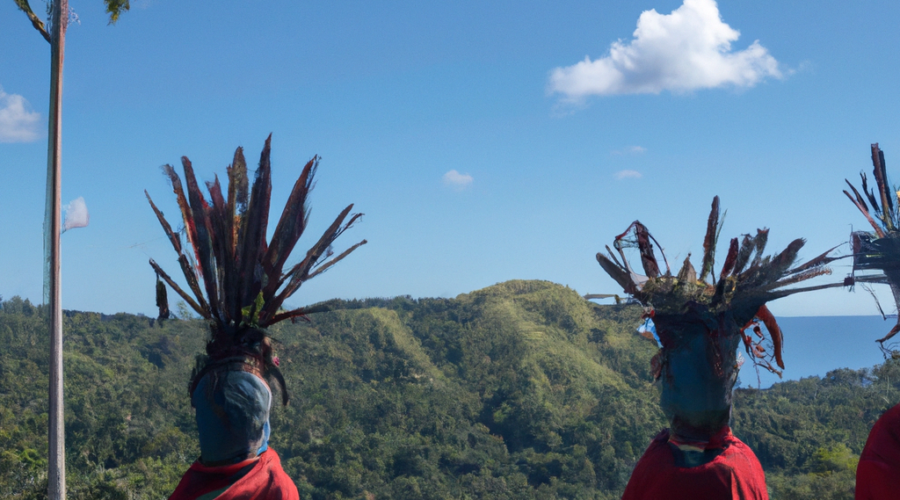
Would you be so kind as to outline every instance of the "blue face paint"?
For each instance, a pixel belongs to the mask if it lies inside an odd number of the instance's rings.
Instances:
[[[677,335],[666,335],[679,340],[665,348],[662,373],[662,389],[660,405],[670,423],[673,434],[683,439],[704,441],[728,424],[731,417],[732,395],[739,368],[736,357],[736,352],[740,339],[738,327],[731,322],[721,322],[713,328],[701,321],[686,322],[683,315],[672,325],[667,325],[666,316],[656,315],[657,327],[678,329]]]
[[[198,428],[202,461],[206,463],[238,462],[267,447],[269,410],[271,402],[271,393],[265,383],[255,375],[241,371],[218,371],[207,374],[197,385],[192,396],[192,401],[196,409],[196,420]]]
[[[260,447],[257,451],[257,455],[261,454],[268,449],[268,441],[270,434],[270,424],[268,420],[267,420],[264,426],[263,433],[263,438],[262,443]]]

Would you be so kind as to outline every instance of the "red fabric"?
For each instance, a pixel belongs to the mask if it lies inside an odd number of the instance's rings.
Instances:
[[[872,428],[863,451],[857,468],[856,489],[855,500],[878,500],[889,499],[894,500],[900,497],[900,403],[883,414]]]
[[[214,499],[221,500],[268,499],[273,500],[299,500],[299,495],[296,487],[291,479],[283,470],[277,453],[270,448],[255,458],[231,465],[216,467],[207,467],[196,461],[185,474],[169,500],[195,500],[202,495],[225,489]]]
[[[629,500],[768,500],[764,473],[757,458],[751,449],[732,434],[728,427],[707,448],[724,448],[723,452],[708,463],[690,468],[676,466],[673,452],[668,443],[669,435],[667,428],[657,435],[635,467],[622,499]]]

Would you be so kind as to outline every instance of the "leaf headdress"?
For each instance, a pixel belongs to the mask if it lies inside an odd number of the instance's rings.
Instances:
[[[845,190],[843,192],[864,216],[874,231],[855,231],[851,233],[851,246],[853,254],[853,266],[851,275],[845,281],[850,287],[859,282],[875,297],[874,292],[868,287],[868,283],[881,283],[890,285],[896,308],[900,309],[900,193],[891,188],[887,178],[884,154],[877,143],[871,145],[871,155],[876,186],[870,190],[867,177],[864,172],[860,172],[862,195],[849,181],[844,179],[853,194]],[[896,358],[900,356],[896,343],[892,345],[885,344],[900,331],[900,317],[897,323],[883,338],[877,340],[884,355]],[[857,275],[856,271],[881,271],[882,274],[869,274]]]
[[[827,264],[839,258],[830,255],[833,248],[803,264],[795,265],[799,250],[804,246],[805,239],[794,239],[783,251],[774,255],[764,255],[769,229],[758,229],[756,236],[744,235],[730,240],[725,260],[719,273],[714,272],[715,254],[724,215],[720,219],[719,199],[717,195],[713,200],[703,245],[704,252],[699,274],[687,257],[678,273],[673,275],[663,253],[665,272],[661,271],[653,247],[655,240],[643,224],[637,220],[624,232],[615,238],[614,245],[619,259],[607,245],[607,256],[599,252],[596,257],[600,265],[624,290],[645,307],[655,322],[680,324],[681,318],[692,317],[709,325],[709,329],[718,335],[739,334],[755,364],[780,375],[770,360],[783,370],[781,332],[774,318],[765,306],[766,302],[796,293],[841,286],[837,283],[797,288],[790,285],[832,272]],[[679,344],[680,329],[663,326],[657,329],[664,350]],[[645,276],[635,272],[626,258],[623,248],[638,248]],[[764,349],[758,321],[763,322],[771,335],[770,352]],[[738,328],[722,328],[723,318],[728,318]],[[743,332],[752,327],[759,341]],[[717,364],[720,357],[717,353],[713,362]]]
[[[213,182],[206,182],[210,199],[204,197],[187,156],[182,158],[186,189],[172,165],[162,167],[175,193],[184,225],[184,245],[181,233],[175,231],[145,191],[149,202],[177,254],[189,291],[184,290],[151,258],[150,263],[159,278],[170,287],[198,314],[209,322],[211,334],[206,346],[206,356],[199,356],[190,385],[191,392],[202,376],[217,367],[232,364],[280,385],[284,405],[288,403],[288,394],[267,337],[266,327],[287,319],[305,319],[306,315],[326,309],[313,307],[283,311],[282,305],[306,281],[322,273],[367,241],[363,240],[334,257],[331,244],[363,215],[351,213],[352,203],[342,211],[299,263],[286,269],[288,258],[306,228],[309,211],[307,203],[319,161],[318,155],[305,165],[293,188],[270,241],[266,240],[271,195],[270,136],[266,140],[252,186],[248,183],[248,172],[242,148],[237,148],[232,164],[227,168],[228,186],[224,193],[217,176]],[[169,314],[165,285],[157,282],[157,300],[161,320]]]
[[[645,308],[645,325],[639,330],[643,336],[656,340],[660,348],[650,362],[654,378],[661,381],[660,406],[669,422],[676,443],[708,443],[714,435],[727,425],[732,415],[733,391],[743,361],[737,351],[741,341],[754,365],[771,371],[781,376],[783,335],[766,302],[791,294],[842,285],[835,283],[798,288],[791,285],[831,272],[827,265],[835,259],[828,251],[799,266],[795,263],[799,251],[805,243],[803,239],[795,239],[782,251],[773,255],[764,255],[769,230],[758,230],[755,236],[730,239],[725,259],[719,272],[715,272],[715,252],[722,225],[719,210],[719,198],[715,196],[707,223],[702,262],[698,272],[687,257],[678,273],[673,275],[663,254],[664,272],[656,258],[653,245],[654,239],[644,225],[636,221],[613,241],[619,258],[607,246],[608,256],[598,252],[597,260],[605,271],[630,295]],[[627,247],[637,247],[645,275],[641,275],[633,270],[623,251]],[[767,340],[759,323],[764,324],[770,335]],[[751,328],[755,337],[745,333]]]

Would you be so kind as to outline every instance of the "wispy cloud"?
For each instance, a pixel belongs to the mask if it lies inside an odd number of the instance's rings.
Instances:
[[[768,77],[782,78],[779,64],[757,40],[744,50],[732,51],[731,43],[738,40],[741,33],[722,21],[716,2],[712,0],[684,0],[684,4],[666,16],[653,10],[645,11],[640,15],[631,41],[619,40],[611,44],[608,55],[593,61],[588,57],[575,65],[555,68],[551,73],[548,88],[549,93],[561,93],[566,101],[578,102],[591,95],[602,95],[658,93],[664,90],[679,92],[726,86],[751,87]]]
[[[65,217],[62,232],[64,232],[70,229],[87,227],[90,219],[88,210],[83,197],[79,197],[69,203],[65,208]]]
[[[30,106],[26,99],[20,95],[5,93],[0,86],[0,142],[6,143],[23,142],[30,142],[39,139],[38,127],[40,120],[40,114],[30,110]]]
[[[612,155],[637,155],[645,153],[648,150],[644,147],[640,146],[631,146],[620,150],[616,150],[612,151]]]
[[[473,177],[468,174],[460,174],[457,170],[453,169],[444,174],[442,178],[444,185],[448,186],[458,191],[465,189],[473,183]]]
[[[621,170],[615,174],[615,178],[618,180],[631,179],[635,179],[643,177],[641,173],[635,170]]]

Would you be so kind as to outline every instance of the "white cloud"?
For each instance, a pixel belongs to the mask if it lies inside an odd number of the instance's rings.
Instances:
[[[615,178],[618,180],[633,178],[636,179],[644,176],[639,172],[634,170],[621,170],[615,174]]]
[[[445,185],[451,187],[456,190],[462,190],[471,185],[473,181],[473,177],[468,174],[460,174],[456,169],[449,171],[443,175],[442,180]]]
[[[89,213],[83,197],[79,197],[69,203],[65,208],[65,217],[62,232],[64,232],[70,229],[87,227],[89,223]]]
[[[6,143],[21,142],[30,142],[39,139],[38,128],[40,120],[40,114],[30,110],[30,106],[25,98],[20,95],[12,94],[6,94],[0,86],[0,142]]]
[[[573,66],[555,68],[551,73],[548,88],[549,93],[562,93],[567,101],[578,101],[589,95],[601,95],[659,93],[664,90],[680,92],[725,86],[751,87],[768,77],[782,78],[779,64],[757,40],[743,51],[732,51],[731,43],[738,40],[740,33],[722,21],[716,2],[712,0],[684,0],[684,4],[666,16],[653,10],[645,11],[640,15],[632,41],[624,42],[620,40],[612,43],[608,55],[592,61],[589,57]]]
[[[620,150],[616,150],[612,151],[612,155],[637,155],[645,153],[648,150],[644,147],[640,146],[631,146]]]

